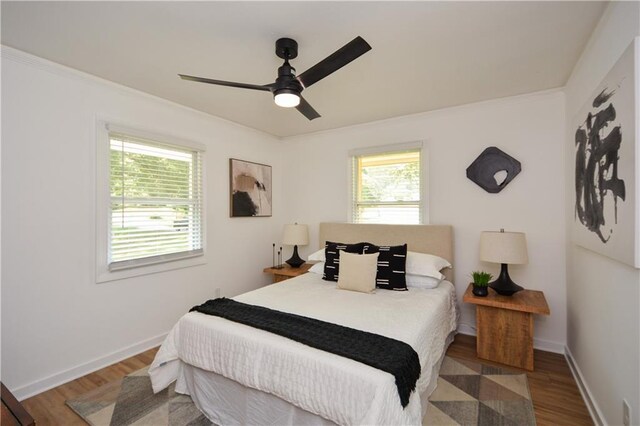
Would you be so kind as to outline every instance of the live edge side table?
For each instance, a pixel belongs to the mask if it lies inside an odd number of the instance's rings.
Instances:
[[[281,268],[276,268],[270,267],[264,268],[263,272],[266,273],[272,274],[273,278],[273,283],[277,283],[300,275],[307,273],[309,269],[313,266],[313,264],[305,263],[298,268],[294,268],[286,264]]]
[[[499,295],[489,287],[489,295],[485,297],[478,297],[472,294],[472,284],[470,284],[463,297],[463,302],[476,305],[477,349],[477,357],[531,371],[534,370],[533,342],[534,332],[533,314],[549,315],[550,311],[543,292],[531,290],[523,290],[511,296]]]

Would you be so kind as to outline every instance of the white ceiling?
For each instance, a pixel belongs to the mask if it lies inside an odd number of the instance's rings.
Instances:
[[[597,2],[177,2],[1,2],[1,35],[3,44],[205,112],[279,136],[289,136],[563,86],[607,3]],[[180,81],[178,73],[257,84],[273,83],[282,61],[273,53],[276,38],[293,37],[299,44],[299,57],[291,62],[299,74],[360,34],[374,49],[303,92],[306,99],[323,116],[311,122],[295,110],[276,107],[270,93]]]

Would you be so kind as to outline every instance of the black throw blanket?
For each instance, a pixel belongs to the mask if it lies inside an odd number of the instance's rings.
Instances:
[[[258,306],[246,304],[225,298],[211,299],[201,305],[194,307],[190,310],[220,317],[267,331],[324,351],[330,352],[365,364],[394,375],[400,399],[403,409],[408,404],[410,394],[414,389],[420,374],[420,365],[418,356],[411,346],[403,342],[375,334],[293,314],[278,311]]]

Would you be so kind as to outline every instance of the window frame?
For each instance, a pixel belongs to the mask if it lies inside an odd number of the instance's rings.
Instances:
[[[419,224],[429,224],[428,197],[428,185],[429,181],[428,176],[428,150],[426,149],[424,141],[416,141],[412,142],[400,143],[353,149],[348,152],[348,179],[349,183],[348,187],[349,197],[349,201],[347,215],[347,222],[352,223],[361,223],[354,221],[354,211],[356,203],[355,182],[354,183],[355,171],[355,157],[362,156],[397,153],[405,151],[416,150],[420,150],[420,191],[419,214]]]
[[[110,120],[98,119],[96,123],[96,156],[97,160],[96,175],[96,257],[95,261],[96,269],[96,282],[100,283],[195,266],[206,264],[206,186],[205,147],[198,143],[174,137],[141,130],[132,126],[118,124]],[[124,267],[110,269],[108,261],[111,226],[110,160],[110,132],[119,133],[148,140],[169,146],[197,150],[201,152],[202,198],[201,222],[202,230],[202,252],[187,254],[183,256],[165,259],[160,256],[149,262],[142,261],[138,263]]]

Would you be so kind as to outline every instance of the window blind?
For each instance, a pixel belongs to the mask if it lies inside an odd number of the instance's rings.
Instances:
[[[202,153],[195,149],[167,145],[149,140],[115,132],[109,132],[110,148],[110,192],[111,208],[108,253],[108,270],[116,270],[199,255],[203,253]]]
[[[353,156],[352,178],[353,186],[353,198],[352,219],[354,223],[418,224],[421,220],[421,149],[414,149],[405,151]]]

